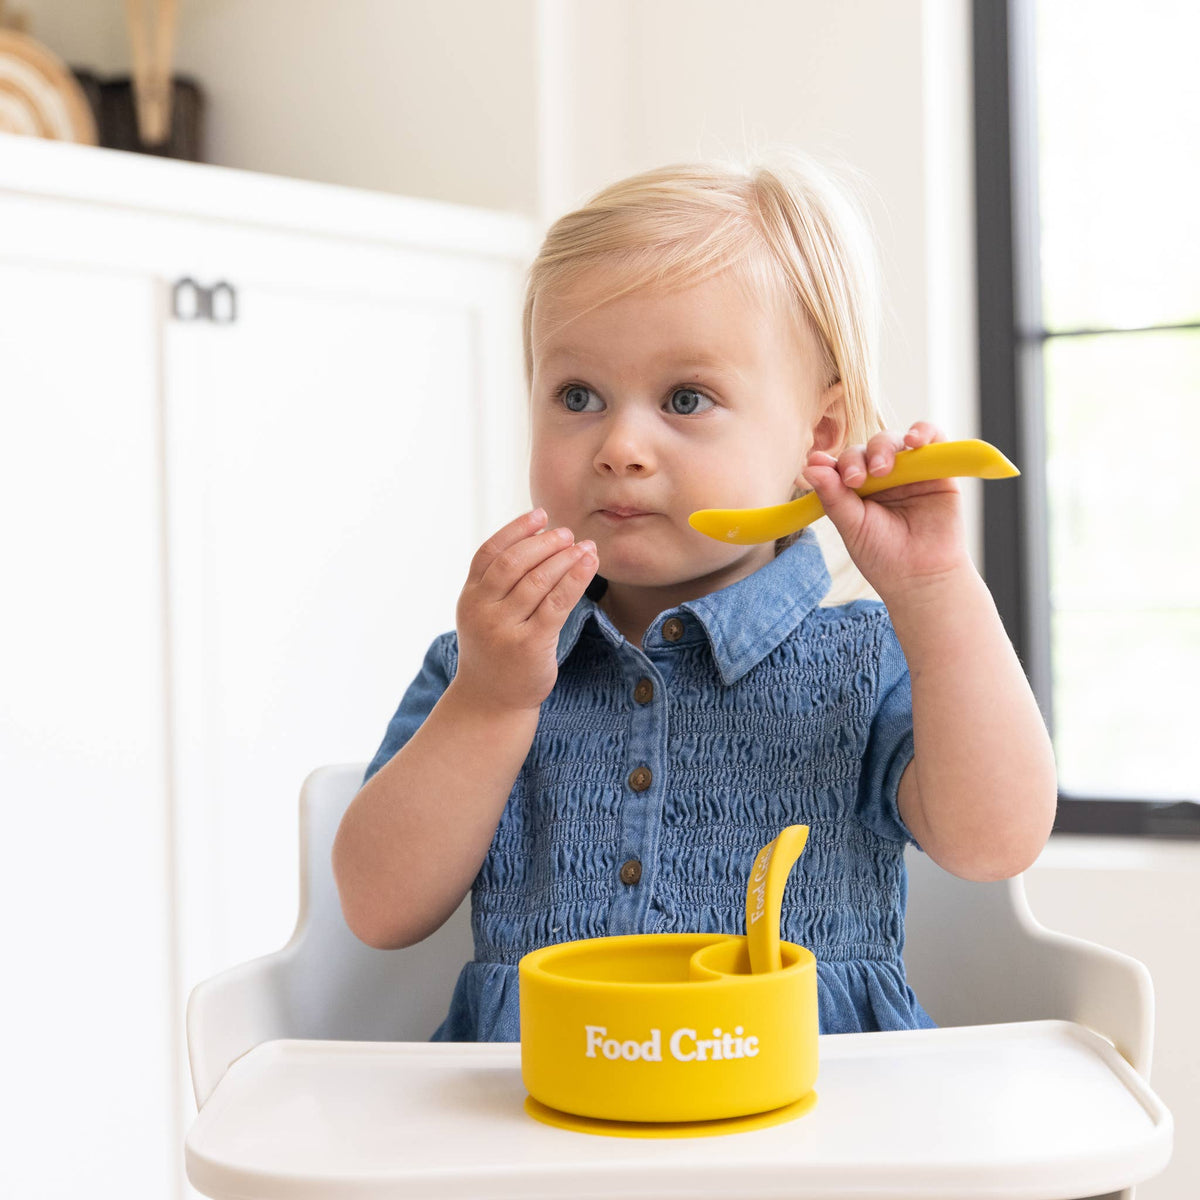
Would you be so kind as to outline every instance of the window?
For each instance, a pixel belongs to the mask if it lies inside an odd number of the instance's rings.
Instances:
[[[1200,725],[1192,700],[1200,674],[1200,520],[1200,242],[1195,219],[1200,191],[1200,77],[1192,61],[1200,38],[1200,8],[1190,0],[1151,0],[1135,6],[1119,0],[974,0],[977,232],[982,436],[1008,453],[1024,472],[1016,484],[984,488],[984,572],[1052,730],[1060,777],[1059,831],[1200,837]]]

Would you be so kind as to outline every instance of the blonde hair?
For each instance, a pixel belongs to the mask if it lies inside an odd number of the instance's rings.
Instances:
[[[616,267],[620,284],[591,308],[647,286],[669,290],[695,285],[726,269],[744,289],[749,300],[789,317],[818,350],[820,386],[843,382],[847,442],[860,442],[885,425],[880,414],[878,372],[881,302],[879,269],[868,218],[846,182],[807,154],[780,147],[746,164],[716,161],[675,164],[640,173],[606,187],[553,223],[527,273],[523,318],[524,363],[527,389],[532,387],[534,351],[532,333],[534,304],[540,295],[561,292],[594,267]]]

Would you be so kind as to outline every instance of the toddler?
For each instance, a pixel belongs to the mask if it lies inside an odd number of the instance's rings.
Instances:
[[[456,629],[434,640],[339,828],[332,859],[346,923],[361,940],[380,948],[408,947],[436,931],[470,890],[475,947],[433,1040],[518,1041],[518,960],[547,943],[640,932],[744,932],[745,887],[756,852],[790,823],[808,824],[811,836],[785,890],[781,935],[816,954],[821,1033],[930,1027],[904,975],[905,845],[911,841],[949,872],[972,880],[1001,880],[1030,866],[1048,838],[1057,798],[1052,754],[1041,716],[987,589],[968,556],[955,481],[919,483],[861,499],[852,488],[891,470],[896,452],[943,438],[927,421],[902,433],[886,431],[877,411],[878,274],[861,210],[828,170],[796,152],[779,152],[750,169],[699,163],[650,171],[610,186],[551,226],[528,276],[523,335],[531,421],[531,511],[500,528],[475,553],[457,606]],[[823,605],[831,580],[812,529],[773,545],[723,545],[688,526],[692,510],[775,505],[815,489],[852,560],[881,599]]]

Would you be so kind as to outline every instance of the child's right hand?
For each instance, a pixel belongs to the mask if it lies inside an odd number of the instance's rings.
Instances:
[[[494,534],[476,552],[457,605],[458,667],[453,683],[456,692],[480,704],[508,710],[537,709],[552,690],[557,678],[557,642],[562,626],[597,571],[599,561],[594,543],[585,541],[575,545],[570,529],[543,530],[547,515],[539,509],[515,519]]]

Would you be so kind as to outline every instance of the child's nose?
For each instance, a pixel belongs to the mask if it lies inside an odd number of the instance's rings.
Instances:
[[[655,457],[645,430],[641,429],[637,420],[626,417],[609,424],[594,459],[595,470],[602,475],[642,475],[651,473],[655,468]]]
[[[654,459],[646,440],[630,436],[629,432],[615,430],[605,438],[595,456],[594,467],[602,475],[648,475],[654,471]]]

